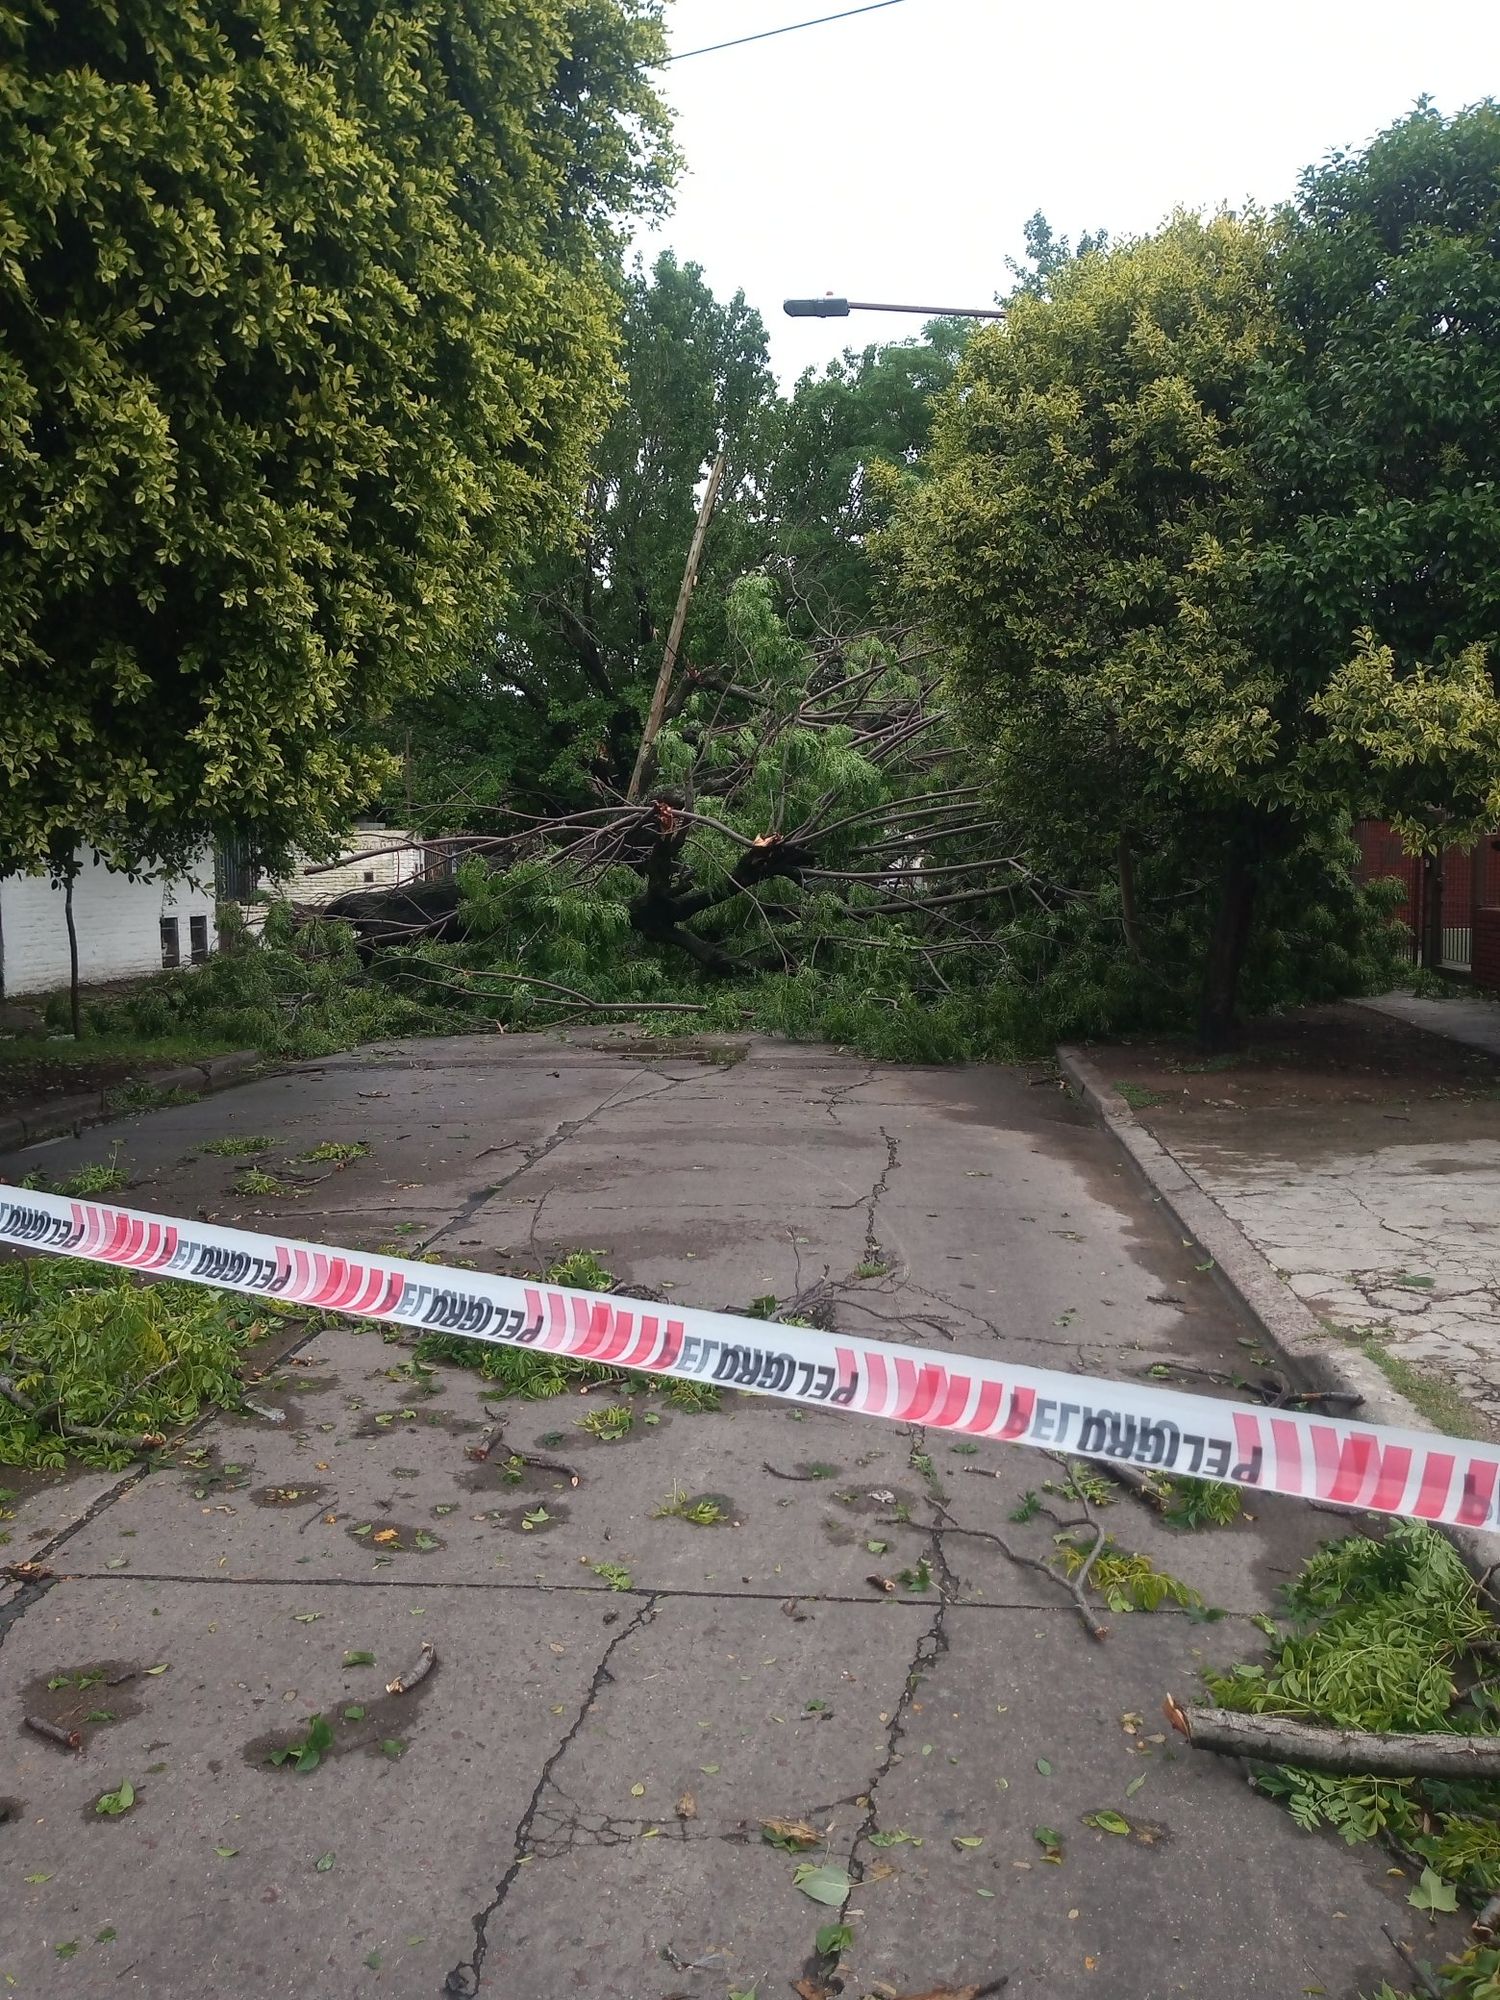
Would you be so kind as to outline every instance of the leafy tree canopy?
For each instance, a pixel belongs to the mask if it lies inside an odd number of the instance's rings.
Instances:
[[[663,48],[656,0],[412,0],[395,10],[364,0],[73,0],[0,12],[0,672],[4,678],[0,873],[58,863],[82,838],[118,861],[177,856],[216,829],[238,828],[266,855],[323,838],[371,794],[382,760],[351,741],[352,728],[454,664],[532,550],[559,532],[575,504],[612,390],[615,235],[624,217],[657,201],[671,168],[662,108],[644,78]]]
[[[628,778],[695,519],[702,478],[721,440],[728,454],[723,505],[701,578],[684,654],[689,662],[722,655],[725,593],[747,553],[733,530],[739,493],[751,492],[764,464],[763,429],[775,397],[763,323],[740,294],[720,303],[696,266],[664,253],[648,271],[638,263],[625,279],[621,397],[596,451],[580,506],[533,555],[498,623],[440,688],[397,715],[413,744],[413,787],[421,812],[439,826],[486,826],[485,815],[507,801],[545,808],[579,801],[599,785],[621,789]]]
[[[1462,165],[1441,160],[1451,131],[1437,123],[1420,161],[1341,163],[1309,179],[1301,223],[1178,216],[1158,235],[1077,259],[1051,272],[1045,296],[1017,296],[1006,327],[976,336],[936,422],[931,479],[908,489],[889,543],[901,587],[954,649],[953,680],[966,731],[989,755],[997,795],[1022,812],[1037,851],[1060,863],[1071,847],[1083,881],[1115,850],[1124,869],[1136,844],[1174,853],[1178,889],[1215,904],[1205,943],[1205,1032],[1226,1032],[1260,883],[1342,811],[1393,812],[1470,833],[1500,809],[1500,714],[1479,636],[1495,630],[1482,587],[1459,582],[1455,524],[1489,517],[1491,499],[1465,490],[1493,476],[1479,408],[1445,412],[1470,455],[1439,447],[1424,520],[1426,563],[1412,562],[1416,507],[1380,475],[1382,412],[1420,429],[1404,407],[1443,375],[1466,407],[1484,359],[1447,327],[1467,263],[1481,292],[1495,277]],[[1340,374],[1358,371],[1396,280],[1380,266],[1409,244],[1417,269],[1402,273],[1409,315],[1422,300],[1439,367],[1397,358],[1398,334],[1390,330],[1391,397],[1364,383],[1370,438],[1350,456],[1364,474],[1334,480],[1321,522],[1288,466],[1343,405]],[[1385,634],[1380,576],[1358,552],[1382,536],[1409,611]],[[1322,569],[1320,647],[1288,582],[1299,561]],[[1404,222],[1391,187],[1423,168]],[[1434,464],[1412,436],[1406,461],[1413,484]],[[1302,272],[1303,323],[1285,308]]]

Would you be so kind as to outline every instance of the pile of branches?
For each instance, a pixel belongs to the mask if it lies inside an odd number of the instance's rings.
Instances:
[[[904,954],[911,967],[895,984],[946,993],[1006,952],[1009,930],[1022,909],[1050,911],[1072,892],[1039,879],[948,726],[940,660],[903,631],[793,642],[775,617],[764,580],[752,577],[733,593],[730,622],[740,657],[722,667],[684,667],[639,762],[637,798],[609,795],[550,814],[502,809],[462,847],[495,878],[546,871],[556,897],[610,897],[635,940],[682,961],[682,972],[735,981],[832,968],[857,951]],[[463,880],[343,897],[329,912],[353,922],[365,948],[479,941],[487,892],[470,866]],[[601,1011],[599,998],[574,991],[572,1003]],[[502,976],[547,985],[521,968]],[[563,1007],[570,989],[552,981]]]

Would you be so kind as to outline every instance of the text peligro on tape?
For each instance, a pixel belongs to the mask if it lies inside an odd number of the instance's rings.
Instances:
[[[757,1392],[801,1403],[1302,1497],[1477,1529],[1500,1529],[1500,1452],[1483,1444],[1189,1394],[1165,1387],[1065,1374],[693,1308],[559,1289],[546,1284],[349,1251],[0,1185],[0,1242],[492,1343],[531,1347],[607,1365]]]

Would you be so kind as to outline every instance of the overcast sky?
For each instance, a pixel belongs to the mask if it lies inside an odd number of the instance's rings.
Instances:
[[[849,346],[914,333],[920,321],[861,313],[846,320],[788,321],[780,311],[783,296],[820,293],[944,306],[987,305],[1006,280],[1005,256],[1021,254],[1023,221],[1040,207],[1059,232],[1149,230],[1173,207],[1276,201],[1290,192],[1299,169],[1336,147],[1361,144],[1427,92],[1446,112],[1500,91],[1500,2],[1491,0],[1148,0],[1072,0],[1040,6],[1003,0],[903,0],[881,11],[672,65],[662,73],[687,165],[673,217],[642,248],[666,244],[701,265],[720,296],[741,288],[765,318],[783,382]],[[672,47],[680,51],[833,11],[850,0],[671,0]]]

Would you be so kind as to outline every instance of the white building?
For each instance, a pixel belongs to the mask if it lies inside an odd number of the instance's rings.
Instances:
[[[344,844],[336,867],[301,860],[292,875],[266,884],[269,894],[302,905],[324,905],[353,890],[393,887],[421,879],[427,871],[428,855],[417,835],[366,821],[359,822]]]
[[[206,849],[185,875],[155,880],[131,879],[83,856],[72,896],[82,985],[148,975],[167,967],[203,962],[216,947],[213,855]],[[63,887],[47,876],[14,876],[0,880],[0,997],[14,999],[68,987],[70,960]]]

